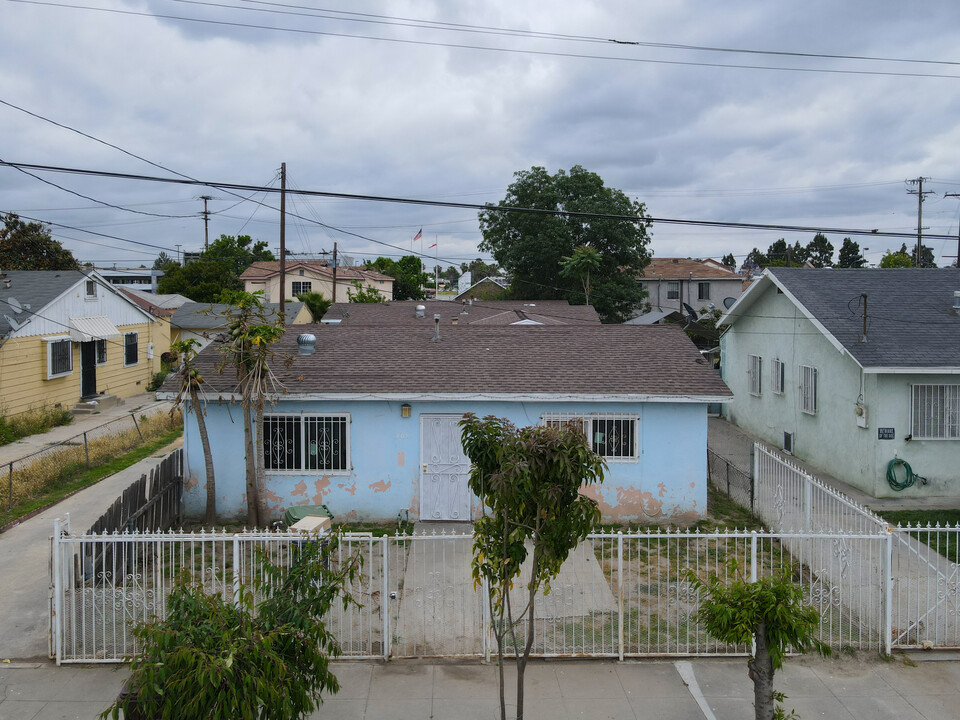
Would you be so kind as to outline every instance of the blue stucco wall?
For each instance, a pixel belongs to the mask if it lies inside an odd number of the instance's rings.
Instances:
[[[419,516],[420,414],[473,412],[479,416],[494,415],[507,418],[519,426],[539,424],[542,413],[633,413],[639,417],[639,458],[632,462],[611,462],[602,488],[588,492],[598,500],[605,520],[626,523],[673,519],[688,522],[706,513],[706,461],[707,425],[705,404],[649,403],[447,402],[412,402],[411,418],[401,418],[400,402],[374,401],[300,402],[282,401],[269,411],[273,413],[352,413],[350,435],[352,470],[345,474],[267,474],[267,500],[272,514],[279,517],[288,505],[326,503],[339,520],[392,520],[402,508],[408,510],[412,520]],[[239,406],[211,403],[207,408],[206,422],[215,463],[218,515],[224,519],[245,516],[245,475],[242,416]],[[185,499],[187,516],[202,516],[205,502],[204,460],[194,415],[188,411],[185,434]]]

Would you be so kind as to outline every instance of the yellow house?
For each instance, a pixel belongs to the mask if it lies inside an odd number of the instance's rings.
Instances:
[[[393,278],[364,267],[342,266],[336,269],[336,290],[334,298],[334,271],[325,261],[291,261],[286,262],[285,273],[286,299],[294,299],[301,293],[316,292],[335,302],[349,302],[349,292],[355,290],[354,282],[359,282],[362,287],[376,289],[389,301],[393,299]],[[264,291],[264,302],[280,302],[280,284],[279,261],[254,262],[240,276],[246,292]]]
[[[0,413],[9,416],[42,406],[74,406],[77,402],[103,396],[127,397],[145,392],[152,374],[160,370],[160,355],[169,349],[169,322],[153,316],[138,306],[94,271],[0,271]]]

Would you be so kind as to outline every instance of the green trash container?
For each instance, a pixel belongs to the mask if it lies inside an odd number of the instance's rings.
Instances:
[[[285,511],[283,519],[285,525],[289,528],[297,522],[306,517],[321,516],[329,517],[332,523],[334,516],[325,505],[297,505],[289,508]]]

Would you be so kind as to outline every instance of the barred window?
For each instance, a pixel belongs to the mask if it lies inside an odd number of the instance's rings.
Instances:
[[[698,282],[698,300],[710,300],[710,282]]]
[[[294,281],[292,284],[292,294],[295,296],[311,292],[312,286],[312,281]]]
[[[760,396],[762,388],[762,380],[761,376],[762,368],[762,357],[755,355],[748,355],[748,387],[750,395]]]
[[[960,384],[956,385],[911,385],[911,433],[915,439],[960,439]]]
[[[774,359],[771,364],[772,391],[776,394],[783,394],[784,390],[785,366],[783,362],[777,359]]]
[[[138,332],[130,332],[124,334],[124,366],[130,366],[138,363]]]
[[[264,466],[266,470],[283,471],[302,470],[349,471],[349,414],[318,416],[282,415],[267,415],[264,419]]]
[[[50,379],[67,375],[72,372],[72,343],[70,339],[65,338],[63,339],[55,339],[47,343],[47,378]]]
[[[96,340],[96,354],[95,365],[104,365],[107,361],[107,342],[105,339]]]
[[[809,414],[816,414],[818,409],[818,372],[815,367],[802,365],[800,367],[800,399],[802,412]]]
[[[584,433],[596,453],[609,461],[627,461],[636,459],[638,455],[637,449],[638,445],[637,434],[638,419],[636,415],[613,414],[594,414],[558,413],[543,415],[541,419],[543,425],[557,427],[572,422],[582,423]]]
[[[680,282],[667,282],[667,299],[680,299]]]

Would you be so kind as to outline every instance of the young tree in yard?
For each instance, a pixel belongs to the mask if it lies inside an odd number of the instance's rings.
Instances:
[[[648,229],[651,225],[643,204],[633,200],[620,190],[605,186],[601,176],[575,165],[568,173],[561,170],[551,176],[542,166],[518,172],[505,197],[497,206],[490,205],[478,215],[483,238],[479,250],[491,252],[497,263],[511,278],[512,294],[518,299],[565,299],[580,305],[586,300],[579,279],[562,275],[563,258],[572,256],[576,248],[586,246],[594,249],[600,257],[599,267],[591,273],[591,301],[604,322],[623,322],[642,302],[644,293],[636,279],[650,260]],[[542,213],[514,212],[505,208],[524,208],[547,211]]]
[[[310,311],[314,323],[319,323],[332,304],[332,301],[325,298],[321,293],[315,292],[307,292],[296,296],[298,300],[305,303]]]
[[[178,408],[183,408],[188,398],[190,402],[190,409],[196,417],[205,463],[206,487],[206,503],[204,521],[206,525],[211,526],[216,522],[216,498],[214,466],[205,420],[206,399],[201,403],[200,397],[203,392],[203,379],[194,364],[199,343],[194,338],[171,343],[170,351],[180,356],[181,364],[176,376],[178,383],[177,396],[171,414]]]
[[[363,287],[359,281],[352,281],[353,289],[348,289],[348,294],[349,302],[354,303],[380,303],[385,302],[385,298],[377,288],[369,287]]]
[[[583,484],[602,483],[605,466],[603,459],[593,452],[580,423],[517,428],[507,421],[493,417],[481,419],[469,413],[460,421],[464,449],[473,464],[468,484],[484,507],[483,516],[475,523],[473,573],[476,586],[487,580],[494,636],[497,644],[501,719],[506,720],[506,701],[504,681],[504,655],[508,646],[517,662],[517,720],[522,720],[524,705],[524,673],[534,639],[534,598],[542,586],[549,593],[549,585],[572,550],[595,528],[601,516],[596,502],[578,492]],[[523,592],[511,591],[524,569],[528,575],[516,584]]]
[[[702,595],[697,617],[704,625],[708,633],[722,642],[746,646],[755,641],[755,653],[748,661],[749,676],[754,684],[755,720],[770,720],[787,717],[779,703],[786,697],[774,690],[774,673],[782,667],[783,659],[789,650],[804,653],[813,650],[823,655],[830,655],[831,648],[814,637],[819,628],[819,614],[815,607],[804,605],[802,588],[792,580],[792,568],[782,567],[774,574],[751,582],[743,576],[735,560],[727,562],[734,580],[727,582],[712,574],[705,583],[691,570],[687,570],[687,578]]]
[[[228,319],[229,340],[220,347],[222,358],[217,368],[222,372],[227,365],[235,367],[242,409],[246,468],[247,524],[252,528],[265,524],[267,520],[264,502],[265,479],[263,458],[264,438],[264,408],[269,397],[278,395],[283,389],[269,368],[269,361],[274,354],[272,347],[283,335],[284,329],[281,325],[274,325],[266,316],[260,293],[225,292],[221,301],[232,306]]]
[[[909,268],[914,266],[912,257],[908,251],[905,244],[902,244],[901,250],[895,252],[889,250],[885,251],[884,255],[881,260],[879,266],[882,268]]]
[[[590,305],[590,274],[600,268],[601,260],[599,252],[594,247],[582,246],[575,249],[572,256],[562,258],[560,275],[578,279],[582,285],[586,300],[586,304]]]
[[[207,594],[202,584],[185,575],[179,579],[167,601],[166,618],[139,625],[134,631],[140,649],[130,664],[129,694],[123,693],[100,717],[118,719],[121,712],[129,720],[300,720],[315,710],[325,694],[337,693],[340,685],[330,666],[330,658],[340,656],[341,648],[322,620],[335,603],[357,604],[347,591],[361,569],[362,555],[338,552],[339,537],[335,535],[329,540],[304,542],[290,568],[273,565],[263,552],[251,585],[241,586],[236,601],[218,592]]]

